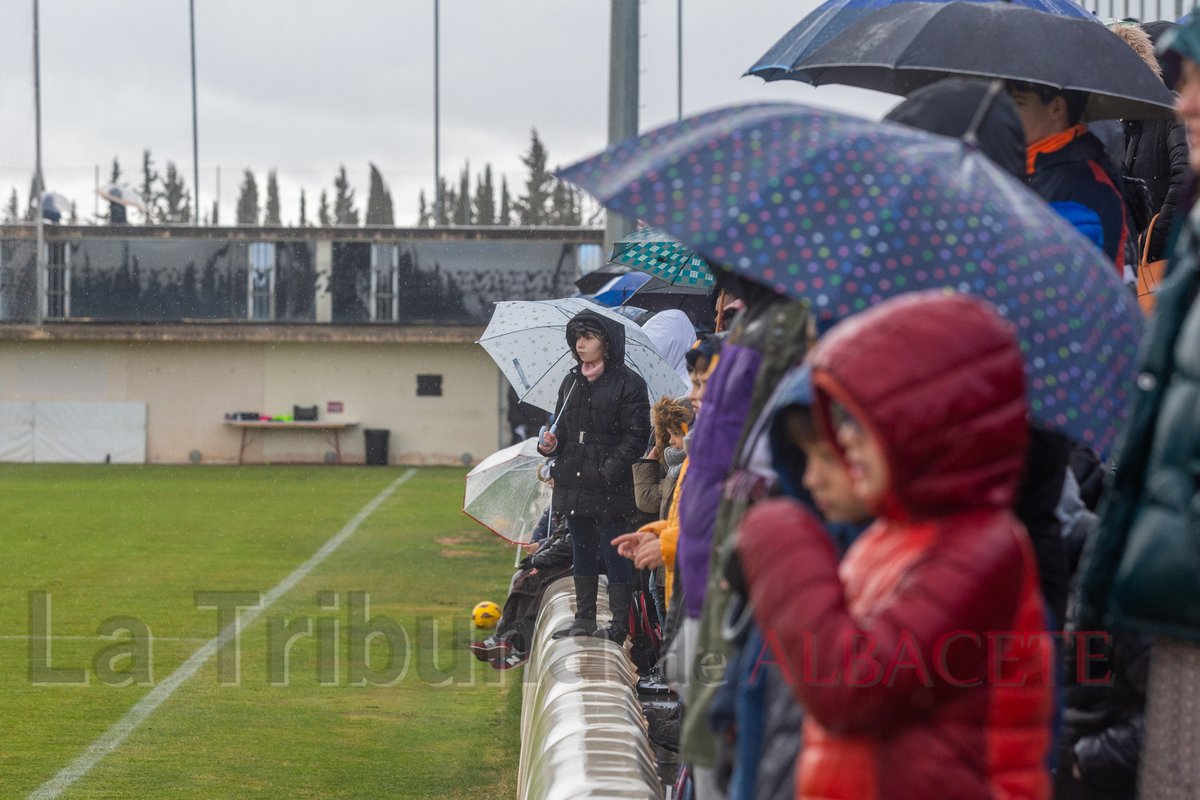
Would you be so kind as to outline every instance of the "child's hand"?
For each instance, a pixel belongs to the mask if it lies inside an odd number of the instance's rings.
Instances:
[[[657,541],[657,537],[651,532],[632,532],[617,537],[610,543],[618,548],[618,553],[625,558],[634,559],[637,552],[649,538]]]
[[[641,569],[655,569],[664,565],[664,561],[659,538],[651,534],[649,540],[643,542],[636,552],[633,560],[636,568]]]

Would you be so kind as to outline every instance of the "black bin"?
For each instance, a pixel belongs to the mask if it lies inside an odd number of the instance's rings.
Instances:
[[[365,463],[369,466],[388,466],[388,442],[390,431],[385,429],[364,429],[365,443]]]

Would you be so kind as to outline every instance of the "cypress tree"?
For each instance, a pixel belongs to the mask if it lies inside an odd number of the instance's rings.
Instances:
[[[496,225],[495,202],[495,197],[490,164],[486,164],[482,176],[478,179],[476,195],[474,203],[475,209],[475,222],[479,225]]]
[[[160,216],[161,221],[172,223],[186,223],[191,220],[190,199],[183,177],[174,163],[169,161],[166,168],[166,172],[163,183],[162,197],[166,204]]]
[[[510,196],[507,188],[506,177],[502,177],[501,200],[500,208],[497,221],[497,224],[505,226],[511,225],[511,218],[512,212]]]
[[[459,187],[454,206],[454,214],[453,223],[457,225],[472,225],[472,214],[469,181],[469,160],[461,171]]]
[[[280,205],[276,173],[275,169],[268,172],[267,192],[264,225],[271,226],[278,226],[282,225],[280,212]]]
[[[18,221],[19,217],[19,200],[17,188],[13,187],[8,204],[5,209],[4,222],[7,224],[12,224]]]
[[[370,167],[370,183],[366,219],[367,225],[380,225],[393,226],[395,223],[390,193],[377,167],[372,163]]]
[[[579,206],[575,192],[565,182],[555,180],[552,194],[550,220],[552,224],[568,226],[576,226],[581,224],[581,218]]]
[[[251,170],[247,169],[244,175],[244,180],[241,188],[236,210],[236,222],[240,225],[257,225],[259,220],[258,190],[255,178]]]
[[[530,152],[521,159],[529,170],[529,177],[526,183],[526,194],[516,201],[520,225],[535,226],[548,224],[550,212],[547,207],[550,200],[553,178],[546,170],[547,152],[539,138],[536,129],[532,129]]]
[[[339,168],[339,173],[334,182],[335,194],[333,212],[333,224],[358,226],[359,222],[359,212],[354,206],[354,189],[350,186],[344,165]]]
[[[419,195],[419,213],[417,225],[420,227],[428,227],[432,222],[432,214],[427,204],[423,188]]]
[[[159,200],[161,196],[155,189],[155,185],[159,180],[158,172],[154,169],[150,149],[145,149],[143,153],[142,180],[142,185],[139,193],[146,208],[143,214],[145,224],[150,224],[160,217]]]
[[[307,227],[308,225],[306,217],[306,199],[303,187],[300,192],[299,209],[299,214],[298,227]]]
[[[331,223],[326,191],[322,190],[320,197],[318,212],[318,221],[320,226],[329,226]]]
[[[456,193],[447,182],[443,176],[439,180],[439,196],[435,205],[435,224],[439,226],[446,226],[451,224],[451,215],[456,203]]]

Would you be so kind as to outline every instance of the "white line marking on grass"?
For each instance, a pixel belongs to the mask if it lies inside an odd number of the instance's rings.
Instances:
[[[184,683],[189,679],[226,643],[234,639],[240,624],[235,620],[216,637],[208,641],[169,676],[157,685],[76,759],[28,796],[28,800],[52,800],[83,776],[112,751]],[[418,473],[415,469],[409,469],[381,492],[357,513],[343,528],[308,559],[266,594],[261,605],[242,613],[240,623],[243,630],[338,548],[399,486]]]
[[[49,639],[53,641],[64,640],[112,641],[114,637],[103,636],[52,635],[48,636],[14,635],[0,635],[0,640],[22,640],[35,639],[42,641]],[[189,638],[152,636],[149,638],[156,642],[208,642],[207,638]]]

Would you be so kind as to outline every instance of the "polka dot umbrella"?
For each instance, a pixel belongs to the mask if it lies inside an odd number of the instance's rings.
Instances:
[[[663,229],[709,262],[810,304],[822,319],[839,319],[900,293],[934,288],[975,294],[989,300],[1012,324],[1027,364],[1030,405],[1035,416],[1104,454],[1111,447],[1134,384],[1136,353],[1143,325],[1140,312],[1112,264],[1094,246],[1027,189],[965,143],[895,124],[871,122],[827,111],[789,104],[762,104],[718,110],[632,138],[559,172],[558,176],[592,193],[608,208]]]

